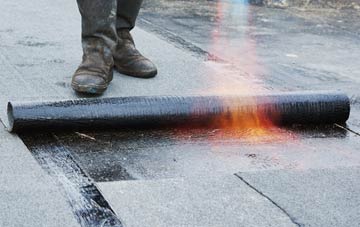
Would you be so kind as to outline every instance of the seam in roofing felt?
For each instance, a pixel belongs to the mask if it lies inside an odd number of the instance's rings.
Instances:
[[[155,35],[161,39],[166,41],[174,45],[174,46],[183,50],[189,51],[192,55],[205,61],[220,63],[231,65],[232,70],[238,73],[248,76],[253,76],[248,73],[241,68],[229,61],[202,48],[186,40],[179,35],[168,30],[150,21],[143,18],[139,18],[138,22],[138,26],[145,31],[151,33]]]
[[[160,35],[160,38],[165,40],[175,45],[176,46],[189,51],[197,56],[206,60],[210,60],[218,62],[227,62],[227,61],[197,46],[192,43],[187,41],[178,35],[155,24],[150,21],[143,18],[139,18],[139,24],[141,28],[149,32],[153,32],[156,34]],[[147,26],[142,26],[142,25],[146,25]]]
[[[39,146],[31,146],[25,141],[28,139],[35,140],[37,139],[30,135],[27,139],[26,135],[20,136],[23,141],[39,163],[58,184],[62,189],[65,194],[75,216],[82,227],[91,227],[96,226],[107,227],[111,226],[118,227],[123,227],[123,223],[119,219],[92,180],[80,166],[71,153],[61,142],[55,134],[51,134],[47,138],[41,137],[42,140],[47,140],[47,142],[43,143]]]
[[[248,186],[263,197],[267,199],[269,201],[279,209],[289,218],[291,222],[295,224],[296,226],[301,227],[305,226],[305,225],[296,221],[296,218],[292,217],[288,212],[277,203],[268,196],[266,195],[258,189],[245,180],[244,178],[239,175],[240,174],[235,173],[234,175],[238,178]]]

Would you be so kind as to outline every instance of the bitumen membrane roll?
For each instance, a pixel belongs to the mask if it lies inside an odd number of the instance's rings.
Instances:
[[[346,94],[334,92],[293,92],[287,93],[256,95],[218,96],[187,96],[183,97],[173,96],[156,96],[101,98],[38,102],[8,102],[8,108],[9,130],[13,132],[19,132],[31,130],[68,130],[105,128],[103,129],[142,127],[151,127],[202,126],[211,125],[215,126],[225,120],[244,122],[258,118],[265,119],[275,125],[344,123],[348,120],[350,113],[350,101]]]

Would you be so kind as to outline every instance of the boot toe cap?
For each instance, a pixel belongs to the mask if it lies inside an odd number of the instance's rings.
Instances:
[[[143,70],[145,72],[152,72],[157,71],[157,69],[154,63],[147,59],[144,60],[139,62],[139,68]]]
[[[106,83],[105,79],[100,76],[91,75],[83,74],[79,74],[81,75],[77,75],[73,78],[72,82],[77,84],[80,85],[89,86],[106,85]]]
[[[153,63],[149,60],[145,58],[142,58],[130,61],[125,64],[115,64],[118,71],[121,73],[131,76],[143,78],[151,78],[156,76],[157,74],[157,69],[154,63]]]
[[[105,79],[100,76],[90,75],[85,74],[81,74],[73,77],[72,82],[72,86],[75,91],[83,93],[98,94],[99,94],[103,93],[106,89],[108,85],[108,84],[105,80]]]
[[[142,59],[144,60],[141,60],[134,62],[133,69],[139,69],[134,71],[138,71],[139,74],[145,75],[152,74],[157,72],[157,69],[154,63],[147,59]]]

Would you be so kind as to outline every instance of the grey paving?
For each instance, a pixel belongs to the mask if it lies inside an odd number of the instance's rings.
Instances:
[[[208,176],[199,176],[195,178],[140,181],[133,181],[102,183],[98,184],[103,194],[110,202],[116,213],[121,217],[125,225],[129,227],[148,226],[172,226],[177,227],[181,226],[214,227],[228,226],[231,227],[251,226],[264,227],[296,226],[288,216],[266,199],[237,179],[234,175],[216,176],[206,175]]]
[[[30,227],[37,226],[51,227],[76,226],[80,226],[71,211],[70,204],[67,203],[66,197],[57,187],[55,183],[41,168],[28,150],[19,138],[6,132],[1,124],[0,125],[0,202],[0,226],[26,226]]]
[[[298,170],[299,171],[273,171],[250,173],[239,173],[238,175],[244,179],[250,185],[270,199],[277,205],[285,210],[293,220],[302,226],[333,227],[343,226],[344,227],[360,226],[360,198],[357,192],[360,190],[360,167],[348,168],[326,169]]]

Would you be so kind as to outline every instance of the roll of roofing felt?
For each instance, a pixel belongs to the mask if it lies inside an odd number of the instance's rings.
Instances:
[[[70,130],[89,128],[107,128],[151,127],[202,126],[211,125],[216,126],[226,124],[236,124],[250,126],[246,122],[252,121],[259,122],[264,121],[276,125],[345,123],[349,117],[350,111],[350,101],[346,94],[326,92],[319,93],[306,92],[287,93],[256,95],[223,96],[191,96],[183,97],[161,96],[127,97],[70,100],[42,102],[8,102],[8,115],[10,131],[17,132],[28,130],[41,129],[53,130],[57,129]]]

